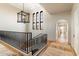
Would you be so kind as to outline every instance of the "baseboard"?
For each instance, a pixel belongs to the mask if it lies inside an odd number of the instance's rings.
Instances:
[[[79,54],[76,49],[74,49],[76,56],[79,56]]]
[[[75,49],[70,45],[73,50],[75,56],[78,56],[77,50]]]

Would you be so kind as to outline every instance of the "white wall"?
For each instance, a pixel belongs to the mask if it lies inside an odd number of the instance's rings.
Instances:
[[[0,30],[13,31],[18,31],[23,32],[27,31],[27,24],[21,23],[17,23],[17,12],[21,11],[20,10],[12,6],[11,6],[8,4],[3,3],[2,5],[0,2]]]
[[[48,35],[48,39],[51,40],[55,40],[56,38],[56,24],[57,20],[63,19],[68,20],[69,24],[70,24],[70,12],[65,13],[67,12],[64,13],[51,15],[52,14],[50,14],[39,4],[33,3],[35,4],[31,3],[29,4],[25,4],[26,6],[25,7],[28,11],[29,13],[30,11],[30,23],[28,24],[21,23],[17,23],[17,12],[21,11],[18,9],[20,9],[20,5],[21,4],[10,4],[12,5],[6,4],[0,4],[0,30],[15,31],[23,31],[21,32],[27,31],[32,32],[33,36],[33,37],[41,33],[47,33]],[[43,26],[43,30],[32,30],[32,18],[33,20],[32,15],[34,12],[40,12],[42,9],[43,13],[43,22],[44,20]],[[15,6],[19,6],[18,8],[12,6],[14,5]],[[70,34],[70,32],[71,31],[69,29],[69,32]],[[71,38],[69,36],[69,39]],[[69,27],[69,28],[70,29],[70,26]],[[69,35],[71,34],[68,35],[71,36]]]
[[[30,30],[33,34],[33,37],[39,34],[40,33],[47,33],[48,35],[48,39],[50,40],[54,40],[52,41],[56,40],[56,24],[57,20],[63,19],[68,20],[69,25],[70,23],[70,18],[71,20],[70,15],[71,15],[70,12],[60,13],[62,14],[56,14],[52,15],[47,12],[40,4],[29,4],[29,6],[31,9],[30,17],[31,17],[30,19],[31,23],[29,25],[29,32]],[[44,20],[43,26],[43,30],[32,30],[32,14],[35,12],[38,12],[42,10],[43,12],[43,22]],[[69,27],[69,40],[70,38],[70,25]]]
[[[56,23],[58,20],[62,20],[63,19],[68,21],[68,39],[69,39],[69,42],[71,41],[71,26],[70,25],[71,25],[71,22],[70,22],[71,21],[71,12],[64,12],[64,13],[60,13],[60,14],[54,14],[54,15],[52,15],[52,20],[48,20],[49,23],[48,24],[51,24],[51,25],[49,25],[50,27],[47,28],[47,29],[49,31],[48,33],[49,33],[51,39],[56,39]],[[52,26],[51,26],[52,25]]]
[[[30,20],[29,29],[29,31],[31,31],[33,35],[33,37],[41,33],[47,33],[48,35],[48,39],[49,37],[48,30],[47,29],[50,24],[46,23],[49,22],[46,20],[52,20],[52,16],[39,4],[29,4],[29,6],[31,9],[30,18],[31,16]],[[32,14],[36,12],[40,12],[42,9],[43,13],[43,30],[32,30],[32,19],[34,18],[32,18],[33,15]]]
[[[72,45],[72,46],[75,50],[78,56],[79,54],[79,4],[74,4],[72,12],[72,18],[71,22],[72,20],[71,27],[71,32],[72,30],[71,34],[72,42],[71,41]],[[75,35],[75,37],[72,36]]]

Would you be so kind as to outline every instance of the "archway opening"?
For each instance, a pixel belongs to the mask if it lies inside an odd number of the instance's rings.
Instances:
[[[62,43],[68,43],[68,24],[67,20],[58,20],[56,24],[56,41]]]

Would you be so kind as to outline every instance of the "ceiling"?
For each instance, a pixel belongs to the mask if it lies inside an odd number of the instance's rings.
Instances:
[[[66,12],[70,12],[72,9],[73,4],[71,3],[41,3],[41,4],[49,13],[53,14]]]
[[[73,5],[72,3],[40,3],[41,6],[44,7],[51,14],[63,13],[63,12],[71,12]],[[22,3],[10,3],[10,5],[14,6],[20,9],[24,9],[22,8]],[[28,3],[23,4],[25,5],[25,9],[27,11],[33,8],[31,7],[30,6],[33,6]],[[29,8],[31,8],[29,9]],[[30,5],[30,6],[29,6]]]

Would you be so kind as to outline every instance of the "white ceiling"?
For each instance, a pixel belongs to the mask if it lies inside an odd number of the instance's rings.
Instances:
[[[71,3],[40,3],[40,5],[44,7],[50,14],[54,14],[58,13],[69,12],[72,10],[73,4]],[[11,3],[9,4],[20,9],[23,9],[23,5],[22,7],[23,4],[21,3]],[[31,5],[29,3],[25,3],[24,6],[25,4],[25,10],[27,11],[31,9],[33,7],[28,6]]]
[[[9,5],[13,6],[19,9],[23,10],[23,3],[9,3]],[[24,10],[27,11],[28,11],[29,7],[27,2],[27,4],[24,3]]]
[[[53,14],[66,12],[70,12],[72,9],[73,4],[71,3],[41,3],[41,4],[49,13]]]

